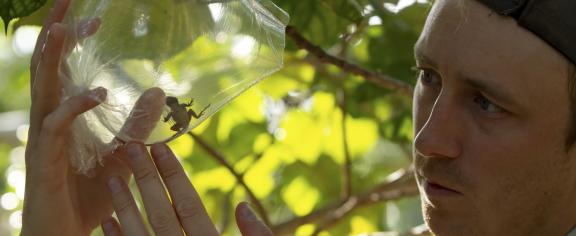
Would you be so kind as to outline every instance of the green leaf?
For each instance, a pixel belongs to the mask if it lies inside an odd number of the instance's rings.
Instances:
[[[292,16],[290,24],[296,27],[303,35],[314,43],[323,47],[329,47],[339,41],[339,35],[346,32],[347,27],[353,23],[361,21],[362,17],[359,7],[350,0],[333,0],[311,1],[277,0],[273,1],[278,4],[281,8],[285,10]]]
[[[298,216],[302,216],[307,214],[311,212],[316,204],[320,198],[320,194],[318,190],[308,182],[308,180],[303,177],[298,177],[287,185],[282,193],[282,197],[288,207]]]
[[[415,4],[406,8],[397,14],[387,13],[381,16],[383,23],[381,26],[373,26],[368,29],[368,41],[367,39],[370,60],[368,64],[371,69],[384,71],[387,74],[399,79],[410,83],[414,83],[414,74],[411,69],[414,64],[413,51],[413,47],[418,38],[419,34],[424,22],[428,5],[422,4]]]
[[[16,18],[27,16],[42,7],[46,2],[46,0],[0,0],[0,16],[4,23],[6,35],[7,34],[8,26],[11,21]]]
[[[361,13],[362,8],[359,3],[354,0],[322,0],[322,3],[323,2],[332,8],[335,13],[351,22],[357,22],[361,21],[363,17]]]
[[[99,57],[103,60],[116,59],[154,59],[159,58],[168,59],[185,50],[193,50],[201,46],[207,47],[214,46],[208,39],[198,45],[190,43],[202,39],[202,35],[210,31],[214,25],[213,18],[207,4],[199,1],[160,1],[150,0],[128,1],[110,1],[106,4],[102,5],[101,1],[77,0],[72,3],[68,18],[77,22],[97,15],[102,21],[99,30],[91,37],[83,45],[96,44],[87,48],[98,48]],[[147,17],[148,26],[143,30],[143,35],[134,32],[134,14],[140,14],[139,11],[146,11]],[[131,13],[127,14],[127,8],[135,8]]]
[[[247,171],[244,177],[246,183],[249,185],[256,197],[263,199],[267,198],[270,193],[274,190],[275,186],[275,181],[273,177],[275,172],[279,167],[282,164],[280,159],[274,154],[278,153],[273,149],[270,149],[271,151],[264,154],[264,156],[250,168],[248,172]]]
[[[352,232],[351,235],[358,235],[362,233],[371,232],[377,231],[376,225],[372,222],[367,217],[361,216],[353,216],[350,223]]]

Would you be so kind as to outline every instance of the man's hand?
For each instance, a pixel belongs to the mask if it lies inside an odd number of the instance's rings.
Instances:
[[[156,233],[182,235],[182,230],[189,235],[216,235],[217,231],[205,211],[202,203],[171,151],[163,144],[157,144],[152,149],[152,155],[163,179],[159,178],[154,163],[141,143],[132,143],[127,149],[125,145],[104,158],[103,166],[97,166],[92,177],[78,175],[70,164],[70,157],[68,153],[71,126],[76,117],[97,106],[106,99],[107,91],[103,88],[97,88],[80,95],[71,97],[61,103],[62,89],[59,72],[62,60],[76,42],[65,40],[68,33],[61,22],[70,4],[70,0],[57,0],[40,34],[31,62],[31,87],[32,101],[29,136],[26,151],[26,186],[24,203],[22,235],[44,235],[48,236],[75,235],[88,235],[102,222],[106,222],[104,228],[108,235],[120,235],[122,231],[127,235],[146,235],[145,227],[132,197],[125,184],[130,178],[130,172],[134,172],[152,226]],[[270,231],[252,212],[246,204],[240,204],[236,213],[238,224],[242,233],[246,235],[271,235]],[[146,140],[158,120],[144,116],[134,116],[128,119],[121,130],[135,140]],[[152,88],[143,93],[134,106],[134,111],[150,110],[151,104],[166,100],[162,89]],[[78,25],[82,37],[87,37],[97,31],[100,23],[99,19],[93,19]],[[111,216],[115,206],[123,229]],[[166,185],[172,199],[171,203],[162,185],[162,180]],[[109,194],[108,188],[111,187],[113,194]]]
[[[148,219],[156,235],[194,235],[209,236],[218,234],[203,205],[201,200],[175,156],[165,144],[154,144],[151,148],[151,157],[142,143],[131,142],[125,147],[128,154],[127,162],[133,173],[142,198]],[[120,224],[112,217],[103,222],[102,227],[106,236],[127,235],[148,235],[144,222],[128,187],[121,177],[111,177],[108,183],[114,205]],[[260,236],[272,235],[270,230],[254,213],[246,203],[241,203],[236,210],[236,217],[239,228],[243,235]]]
[[[61,23],[71,0],[57,0],[39,36],[30,66],[32,103],[31,111],[29,137],[26,150],[26,185],[24,205],[22,235],[87,235],[113,212],[112,202],[107,192],[107,179],[112,175],[128,180],[131,172],[126,164],[121,161],[119,157],[126,154],[120,150],[104,158],[104,166],[96,166],[94,178],[76,174],[69,161],[70,157],[68,153],[71,124],[77,116],[99,105],[107,96],[105,88],[98,88],[81,95],[71,97],[61,103],[61,94],[62,88],[59,76],[60,65],[64,54],[70,49],[74,42],[65,45],[66,29]],[[123,127],[135,127],[126,129],[137,139],[145,141],[156,121],[136,118],[127,121]],[[145,92],[137,102],[134,108],[143,110],[156,101],[163,101],[165,96],[162,90],[155,88]],[[83,38],[93,34],[99,26],[99,19],[88,21],[78,26],[83,33]]]

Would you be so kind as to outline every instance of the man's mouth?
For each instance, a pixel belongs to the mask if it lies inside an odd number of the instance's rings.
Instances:
[[[423,184],[424,190],[428,196],[435,196],[439,197],[446,196],[452,196],[459,195],[463,194],[459,192],[458,191],[441,184],[424,179]]]

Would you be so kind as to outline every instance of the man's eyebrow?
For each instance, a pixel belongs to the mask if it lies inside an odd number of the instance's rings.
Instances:
[[[516,101],[510,93],[504,91],[497,86],[489,83],[476,77],[467,75],[463,73],[458,73],[458,78],[462,79],[468,86],[476,90],[480,91],[490,97],[495,99],[500,102],[504,105],[508,105],[516,107],[519,107],[520,104]],[[421,63],[425,65],[435,67],[433,68],[438,68],[438,63],[425,53],[422,49],[417,43],[414,47],[414,55],[416,60]]]
[[[491,84],[485,81],[476,78],[461,74],[459,74],[459,77],[462,78],[465,83],[469,86],[488,95],[488,96],[493,98],[505,104],[516,106],[519,106],[518,102],[514,100],[512,95],[504,91],[497,86]]]
[[[417,43],[414,47],[414,55],[417,62],[420,62],[427,65],[437,68],[438,65],[437,64],[430,56],[426,55],[418,45]]]

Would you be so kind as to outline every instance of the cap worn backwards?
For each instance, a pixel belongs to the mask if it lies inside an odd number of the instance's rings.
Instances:
[[[544,40],[568,58],[571,62],[576,64],[576,0],[477,0],[490,8],[498,14],[515,18],[519,25],[529,30]]]

